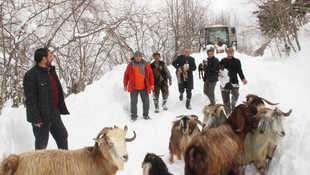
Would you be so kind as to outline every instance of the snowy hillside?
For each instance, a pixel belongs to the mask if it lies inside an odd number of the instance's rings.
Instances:
[[[132,137],[132,130],[136,130],[137,138],[134,142],[127,143],[127,148],[129,155],[129,160],[125,165],[125,169],[116,174],[123,175],[138,175],[142,174],[141,164],[146,153],[152,152],[162,156],[172,174],[182,175],[184,171],[184,162],[178,160],[173,164],[168,163],[169,153],[168,147],[171,125],[177,115],[186,114],[197,114],[202,121],[201,109],[210,102],[203,93],[203,82],[198,77],[198,71],[194,72],[195,86],[192,99],[192,110],[186,110],[184,102],[179,101],[174,67],[169,67],[173,77],[173,84],[170,88],[170,95],[168,101],[168,111],[161,110],[159,114],[154,113],[153,100],[151,104],[150,115],[152,120],[146,121],[142,119],[142,105],[139,98],[138,109],[139,119],[134,123],[130,123],[129,110],[129,93],[123,91],[123,74],[127,65],[120,65],[110,72],[106,73],[100,80],[87,87],[83,93],[69,96],[66,100],[67,105],[71,115],[62,117],[68,130],[69,136],[69,149],[75,149],[95,144],[92,140],[103,127],[116,125],[120,127],[128,124],[129,130],[126,137]],[[306,175],[310,173],[310,116],[309,111],[310,101],[310,62],[307,48],[310,48],[310,33],[304,30],[300,35],[303,51],[293,54],[284,61],[271,61],[268,53],[263,57],[255,58],[237,53],[235,56],[241,60],[248,85],[240,87],[240,95],[238,103],[242,102],[247,94],[252,93],[263,97],[273,102],[281,102],[278,106],[281,110],[286,111],[293,108],[293,113],[285,121],[286,136],[280,141],[270,168],[267,174],[278,175],[289,175],[293,174]],[[0,117],[0,154],[20,153],[34,149],[34,138],[30,124],[26,122],[25,109],[21,107],[13,110],[7,102]],[[191,54],[196,60],[197,65],[206,57],[205,53]],[[216,89],[216,103],[222,103],[218,82]],[[257,174],[252,166],[248,166],[245,174]],[[54,140],[50,138],[48,149],[57,148]],[[225,55],[221,54],[216,56],[221,60]]]

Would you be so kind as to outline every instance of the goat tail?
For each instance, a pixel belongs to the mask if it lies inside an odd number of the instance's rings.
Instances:
[[[14,174],[17,169],[17,168],[19,164],[19,156],[14,154],[11,154],[8,158],[4,159],[2,163],[1,161],[0,170],[0,175],[10,175]]]
[[[185,157],[185,175],[200,175],[202,172],[204,168],[205,162],[205,152],[202,148],[202,147],[192,144],[190,144],[186,150]]]

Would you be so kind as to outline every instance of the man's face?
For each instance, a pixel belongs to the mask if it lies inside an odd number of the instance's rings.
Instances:
[[[155,62],[159,62],[160,58],[160,56],[158,55],[156,55],[152,58],[154,58]]]
[[[135,59],[138,63],[139,62],[142,60],[142,56],[136,56]]]
[[[44,56],[45,60],[45,64],[47,68],[48,67],[52,65],[51,64],[54,58],[53,57],[51,53],[49,52],[51,51],[48,51],[48,55],[46,59]]]
[[[208,57],[208,58],[212,58],[214,55],[214,53],[213,52],[209,52],[207,53]]]
[[[234,52],[229,52],[228,54],[227,52],[227,57],[230,58],[232,58],[234,56]]]
[[[185,49],[184,52],[185,57],[186,56],[190,56],[190,49]]]

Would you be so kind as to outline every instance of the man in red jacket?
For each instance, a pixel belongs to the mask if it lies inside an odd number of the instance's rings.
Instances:
[[[124,74],[124,81],[123,79],[124,86],[124,90],[130,92],[131,106],[131,120],[134,121],[137,119],[137,105],[138,95],[140,94],[142,100],[143,106],[143,118],[147,120],[150,119],[149,114],[149,95],[154,89],[154,82],[153,73],[151,68],[142,57],[142,53],[140,51],[136,51],[134,54],[134,58],[128,65]]]

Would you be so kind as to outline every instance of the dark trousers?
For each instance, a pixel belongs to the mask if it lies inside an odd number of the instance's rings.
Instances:
[[[136,118],[137,118],[137,109],[138,95],[140,94],[143,105],[143,117],[147,117],[149,113],[149,94],[148,94],[146,89],[140,90],[138,90],[134,89],[133,92],[130,93],[131,103],[131,117]]]
[[[239,95],[239,87],[232,87],[228,89],[222,89],[221,92],[224,105],[230,109],[231,112],[234,109],[238,99]],[[230,102],[230,94],[232,95],[231,100]]]
[[[209,98],[210,102],[211,105],[215,105],[215,96],[214,92],[215,88],[217,82],[211,82],[207,80],[204,83],[204,94]]]
[[[183,82],[179,84],[178,85],[179,93],[183,94],[185,90],[186,89],[187,99],[191,99],[192,95],[192,91],[191,93],[192,89],[188,88],[186,88],[186,83],[187,82]]]
[[[154,100],[158,100],[159,98],[160,90],[162,94],[162,97],[164,100],[168,98],[169,92],[168,86],[166,82],[165,81],[161,81],[159,82],[154,86],[153,97]]]
[[[38,150],[42,149],[46,149],[48,142],[49,138],[49,134],[50,132],[56,142],[58,147],[58,149],[63,149],[68,150],[68,142],[67,137],[68,139],[68,134],[66,129],[62,121],[59,113],[57,109],[54,113],[55,120],[46,123],[42,123],[41,127],[40,127],[35,126],[32,124],[34,136],[35,136],[35,149]]]

